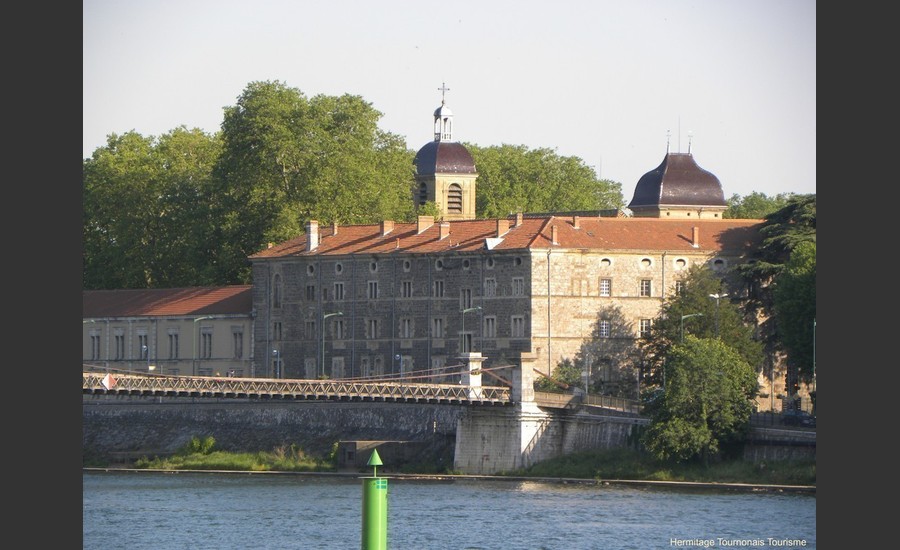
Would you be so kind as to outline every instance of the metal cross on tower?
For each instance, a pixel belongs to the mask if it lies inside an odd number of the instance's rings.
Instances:
[[[447,85],[443,81],[442,83],[442,87],[438,88],[438,90],[442,92],[442,105],[444,104],[445,100],[445,92],[451,90],[445,86]]]

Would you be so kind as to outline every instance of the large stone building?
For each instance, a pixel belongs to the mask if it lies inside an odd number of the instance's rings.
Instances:
[[[435,139],[421,148],[415,158],[418,206],[432,200],[441,211],[441,219],[420,215],[414,224],[385,220],[378,224],[344,226],[307,221],[305,234],[252,255],[253,305],[258,316],[254,336],[255,356],[269,358],[259,373],[300,378],[343,378],[413,376],[422,381],[459,381],[459,368],[467,354],[478,351],[484,358],[484,369],[518,363],[521,353],[535,354],[539,371],[547,375],[564,359],[574,359],[594,333],[610,342],[590,358],[594,378],[613,384],[635,384],[640,358],[635,353],[635,340],[648,330],[664,299],[676,291],[680,277],[691,265],[704,264],[726,276],[727,268],[742,260],[759,238],[760,220],[722,220],[726,203],[718,178],[696,165],[691,154],[667,153],[659,167],[641,177],[628,209],[613,216],[598,213],[517,214],[497,219],[476,219],[474,211],[477,169],[465,146],[451,140],[452,115],[444,103],[435,112]]]
[[[251,337],[253,330],[251,288],[248,284],[222,287],[199,287],[162,289],[83,290],[83,369],[88,370],[100,368],[116,372],[153,373],[171,375],[220,376],[246,377],[255,375]]]

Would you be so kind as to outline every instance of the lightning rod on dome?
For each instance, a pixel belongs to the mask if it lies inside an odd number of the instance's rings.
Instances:
[[[691,154],[691,150],[692,136],[693,136],[692,131],[689,130],[688,133],[688,154]]]

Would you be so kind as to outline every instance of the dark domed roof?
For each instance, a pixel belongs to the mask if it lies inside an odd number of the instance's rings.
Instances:
[[[459,143],[455,142],[432,141],[423,146],[417,153],[414,162],[418,175],[433,175],[437,173],[451,173],[476,174],[475,164],[473,158],[467,149]]]
[[[643,175],[638,182],[629,208],[664,205],[679,206],[727,206],[720,181],[716,176],[698,166],[690,153],[668,153],[660,165],[655,169]]]

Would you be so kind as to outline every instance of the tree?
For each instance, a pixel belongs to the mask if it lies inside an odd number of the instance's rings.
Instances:
[[[680,462],[700,458],[704,463],[728,446],[743,441],[749,428],[749,420],[757,387],[755,370],[733,349],[719,339],[686,335],[684,342],[674,346],[665,365],[666,381],[665,391],[653,408],[651,422],[641,440],[646,449],[658,459]]]
[[[727,200],[728,207],[723,214],[723,218],[734,219],[762,219],[785,207],[793,198],[796,194],[790,193],[777,194],[773,197],[769,197],[763,193],[754,192],[744,197],[734,194],[731,198]]]
[[[309,99],[300,91],[276,81],[250,83],[233,107],[226,108],[222,127],[223,151],[215,170],[224,202],[220,215],[221,227],[217,239],[223,244],[221,262],[223,279],[247,281],[249,276],[248,256],[260,250],[269,242],[278,242],[302,235],[306,220],[351,224],[372,223],[385,218],[412,219],[412,192],[414,181],[412,154],[398,136],[379,130],[376,124],[382,115],[359,96],[345,95],[338,97],[319,95]]]
[[[214,222],[209,210],[215,198],[212,182],[212,167],[219,153],[219,142],[216,135],[208,135],[199,130],[180,127],[158,138],[144,136],[132,131],[121,135],[109,134],[106,147],[98,148],[89,159],[83,160],[83,289],[173,287],[220,283],[204,269],[212,261],[214,250],[208,237]]]
[[[798,243],[792,250],[789,259],[776,281],[774,290],[775,300],[775,314],[780,340],[787,352],[787,364],[808,383],[813,377],[814,344],[813,340],[814,322],[816,315],[816,245],[814,241]]]
[[[478,194],[476,200],[476,210],[481,218],[504,217],[515,212],[537,212],[594,211],[619,208],[624,205],[620,184],[609,180],[598,180],[594,170],[577,157],[561,157],[550,149],[542,148],[531,150],[524,146],[503,145],[482,148],[472,144],[465,144],[475,160],[478,173]]]
[[[747,307],[757,311],[760,322],[758,339],[766,345],[766,354],[773,357],[784,351],[788,367],[788,387],[799,381],[797,375],[809,381],[812,369],[812,333],[816,307],[815,280],[816,194],[793,196],[785,207],[767,216],[760,232],[764,238],[747,263],[737,266],[736,271],[748,288],[749,296]]]
[[[534,382],[534,387],[536,391],[553,392],[558,392],[567,389],[572,386],[581,386],[581,371],[570,359],[566,358],[557,365],[552,374],[551,378],[544,376],[538,376]]]
[[[651,326],[650,336],[641,341],[646,385],[663,385],[663,367],[670,358],[673,347],[681,341],[682,331],[685,336],[694,335],[698,337],[718,339],[738,353],[746,363],[761,369],[764,358],[762,345],[754,336],[755,332],[754,317],[745,320],[745,314],[737,303],[731,301],[730,297],[717,300],[710,298],[711,294],[730,294],[722,279],[706,265],[696,265],[689,268],[679,280],[681,287],[679,292],[667,297]],[[693,317],[681,319],[689,314]]]

